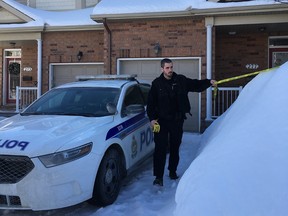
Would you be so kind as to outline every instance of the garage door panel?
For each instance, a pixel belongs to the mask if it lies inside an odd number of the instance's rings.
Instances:
[[[159,68],[160,70],[160,65],[159,61],[147,61],[149,62],[144,62],[140,64],[141,66],[141,76],[150,77],[156,76],[155,75],[155,71],[157,75],[157,71],[158,72],[160,76]]]
[[[148,61],[128,61],[123,64],[121,64],[121,69],[122,73],[120,74],[137,74],[137,77],[140,79],[153,80],[151,79],[155,78],[155,73],[157,73],[158,72],[160,76],[160,69],[159,71],[160,65],[159,60],[150,60]]]
[[[181,75],[182,74],[190,78],[194,79],[198,79],[199,77],[199,62],[198,60],[194,60],[193,62],[182,61],[178,63],[178,67],[177,71],[181,71]],[[174,68],[174,65],[173,66]],[[175,70],[176,72],[176,69]]]
[[[137,74],[137,78],[152,81],[161,74],[161,68],[160,63],[161,59],[144,59],[138,60],[132,59],[134,60],[123,60],[119,61],[120,74]],[[187,114],[187,119],[184,123],[184,131],[200,132],[200,93],[189,93],[188,95],[190,103],[192,116]],[[173,63],[174,71],[179,74],[183,74],[187,77],[194,79],[198,79],[200,74],[199,69],[200,60],[198,58],[194,59],[173,59],[172,57]]]
[[[61,65],[54,65],[53,68],[53,78],[52,76],[53,82],[53,87],[61,85],[65,83],[72,82],[76,81],[76,77],[80,75],[94,76],[96,75],[103,74],[104,72],[104,68],[103,64],[76,64],[78,65],[73,64],[69,65],[65,64]]]
[[[191,92],[188,95],[191,109],[190,111],[192,115],[192,116],[188,114],[186,115],[187,119],[184,121],[184,125],[183,128],[185,131],[200,132],[200,120],[199,97],[200,97],[199,93]]]
[[[134,75],[138,70],[139,72],[139,64],[136,64],[132,62],[128,61],[129,62],[124,62],[126,63],[122,66],[121,70],[126,72],[129,68],[129,72],[131,72],[128,74],[133,74],[133,70],[134,71]]]

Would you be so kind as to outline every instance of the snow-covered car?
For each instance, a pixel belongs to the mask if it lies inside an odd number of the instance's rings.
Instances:
[[[117,198],[121,185],[121,181],[128,173],[133,171],[152,154],[154,148],[153,135],[145,110],[147,95],[150,88],[149,83],[139,81],[132,77],[109,76],[104,78],[91,80],[79,81],[62,85],[47,92],[21,113],[6,119],[0,122],[0,209],[21,209],[44,210],[60,208],[73,205],[87,200],[92,203],[102,206],[112,204]]]

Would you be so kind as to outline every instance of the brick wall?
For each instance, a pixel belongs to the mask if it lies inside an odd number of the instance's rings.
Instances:
[[[31,41],[30,43],[26,44],[24,44],[21,48],[22,52],[21,63],[21,86],[24,86],[33,87],[37,86],[37,69],[38,71],[37,64],[37,41]],[[30,81],[23,81],[23,77],[32,77],[32,80]],[[24,71],[24,68],[32,68],[32,70],[30,71]]]
[[[42,70],[43,74],[42,77],[43,87],[42,91],[48,91],[49,71],[49,63],[74,63],[78,62],[77,55],[79,51],[83,52],[83,56],[80,62],[103,62],[103,38],[104,34],[103,31],[86,31],[76,32],[47,32],[43,34],[43,47]]]
[[[261,70],[268,68],[268,34],[259,32],[241,33],[241,32],[234,35],[229,35],[229,34],[220,32],[216,30],[216,38],[217,42],[216,46],[215,69],[215,75],[218,80],[231,77],[253,72]],[[222,86],[243,86],[247,84],[253,77],[248,77],[241,79],[237,80],[221,85]],[[257,64],[259,67],[256,69],[247,69],[246,66],[248,64]]]
[[[204,21],[202,18],[178,18],[168,19],[162,20],[135,20],[112,22],[108,22],[109,29],[111,30],[112,40],[112,73],[116,73],[116,64],[117,58],[138,58],[161,57],[178,57],[182,56],[197,57],[202,57],[202,71],[205,72],[206,60],[206,31]],[[158,55],[154,53],[153,49],[156,43],[159,43],[161,47],[161,51]],[[105,54],[105,61],[107,64],[107,47],[106,45]],[[107,32],[105,32],[105,39],[107,35]]]
[[[266,69],[269,67],[269,40],[268,42],[270,36],[288,36],[288,30],[284,29],[278,32],[276,31],[264,32],[256,31],[243,32],[239,31],[234,35],[229,35],[227,32],[216,29],[216,39],[217,43],[215,45],[216,50],[215,63],[215,76],[217,80],[231,77]],[[237,80],[221,85],[222,86],[245,86],[254,77],[249,77]],[[257,64],[259,67],[256,69],[247,69],[246,66],[248,64]]]

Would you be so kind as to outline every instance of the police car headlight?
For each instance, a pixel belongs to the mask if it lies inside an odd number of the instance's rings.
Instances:
[[[47,169],[48,168],[66,163],[80,158],[90,153],[92,148],[92,143],[88,143],[79,147],[51,154],[45,155],[38,157]]]

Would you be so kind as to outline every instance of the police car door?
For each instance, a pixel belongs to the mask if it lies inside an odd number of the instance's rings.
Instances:
[[[142,92],[138,84],[134,85],[129,87],[126,90],[121,112],[121,117],[123,118],[123,122],[125,122],[126,135],[123,139],[124,146],[127,157],[129,162],[128,162],[130,167],[151,152],[153,147],[153,135],[150,127],[150,123],[145,111],[146,102]],[[139,108],[142,107],[142,109]]]

